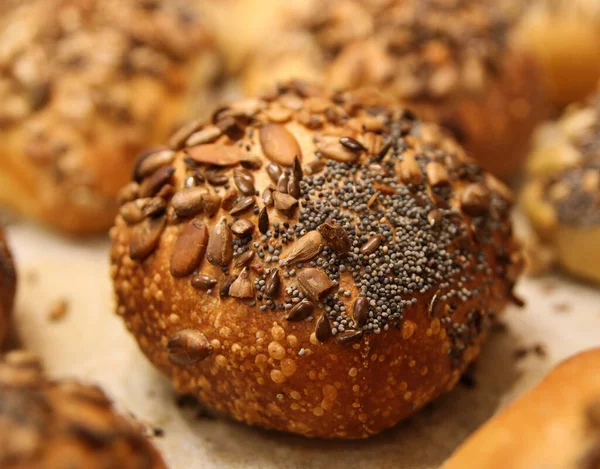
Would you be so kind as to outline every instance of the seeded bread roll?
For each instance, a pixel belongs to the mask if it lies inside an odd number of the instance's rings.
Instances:
[[[597,469],[600,465],[600,348],[581,353],[565,361],[557,367],[537,386],[490,420],[473,435],[451,456],[441,469]]]
[[[189,116],[203,109],[208,99],[209,88],[218,68],[218,60],[209,37],[195,11],[193,0],[39,0],[14,7],[0,17],[0,165],[0,202],[30,217],[69,233],[82,234],[108,230],[118,209],[116,198],[119,189],[129,179],[135,153],[165,139]]]
[[[157,451],[142,435],[139,429],[129,420],[117,414],[107,396],[96,386],[84,385],[74,381],[52,381],[45,377],[37,357],[26,351],[13,351],[0,360],[0,449],[0,466],[4,469],[104,469],[108,468],[131,469],[162,469],[166,467]]]
[[[16,273],[11,253],[6,242],[4,230],[0,224],[0,350],[9,330],[11,322],[11,314],[15,295],[16,285]]]
[[[557,261],[568,271],[577,276],[595,282],[600,282],[600,248],[597,243],[600,238],[600,159],[598,151],[600,147],[600,95],[596,95],[584,104],[570,107],[562,118],[541,128],[537,134],[533,151],[528,161],[529,179],[523,192],[523,203],[527,214],[536,230],[555,252]]]
[[[269,96],[243,100],[216,111],[211,122],[186,126],[171,139],[170,146],[177,153],[172,162],[159,168],[157,153],[138,160],[136,180],[122,190],[124,203],[112,231],[111,263],[118,311],[148,358],[171,378],[179,392],[194,394],[210,408],[250,424],[321,438],[363,438],[392,426],[455,385],[467,365],[477,356],[490,319],[510,301],[521,263],[509,223],[510,191],[466,158],[463,149],[439,130],[368,90],[334,94],[304,82],[291,82]],[[147,167],[157,168],[151,174],[141,170]]]
[[[600,3],[596,0],[535,0],[520,25],[518,34],[520,45],[530,51],[541,67],[541,76],[550,99],[558,106],[565,106],[573,102],[582,100],[593,92],[600,77],[600,49],[597,45],[600,41]]]
[[[484,0],[404,0],[400,1],[360,0],[332,0],[325,2],[307,1],[302,11],[294,1],[289,9],[287,25],[281,29],[273,28],[245,71],[245,85],[250,94],[281,79],[294,78],[320,80],[337,89],[374,86],[388,93],[405,105],[415,110],[426,120],[433,120],[447,127],[481,165],[499,176],[508,176],[520,167],[526,155],[531,131],[543,112],[542,99],[534,65],[526,55],[509,44],[511,27],[507,16],[491,2]],[[287,10],[280,7],[284,17]]]

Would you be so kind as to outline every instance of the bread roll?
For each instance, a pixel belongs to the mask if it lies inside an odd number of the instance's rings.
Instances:
[[[441,469],[595,469],[600,467],[600,349],[592,349],[565,361],[554,370],[536,387],[522,396],[478,430],[451,456]]]
[[[452,389],[468,364],[478,355],[490,318],[515,298],[512,292],[522,261],[511,233],[509,214],[511,195],[507,188],[468,159],[461,148],[435,125],[420,122],[413,114],[368,90],[335,94],[305,82],[290,82],[266,97],[241,100],[217,111],[210,122],[188,125],[171,139],[170,148],[177,153],[172,161],[161,166],[155,153],[138,161],[135,180],[123,189],[124,204],[112,230],[111,270],[119,313],[149,359],[171,379],[179,392],[195,394],[207,407],[249,424],[321,438],[364,438],[396,424],[442,393]]]
[[[206,29],[197,14],[192,0],[41,0],[24,2],[0,17],[0,169],[0,203],[67,233],[82,234],[103,231],[109,228],[118,208],[116,197],[119,189],[129,178],[134,156],[137,152],[163,140],[191,114],[205,109],[210,86],[219,68],[219,60]]]
[[[559,264],[572,274],[594,282],[600,282],[600,249],[597,244],[600,237],[600,160],[598,153],[600,142],[600,96],[596,95],[583,104],[571,106],[559,120],[539,128],[531,156],[528,161],[529,178],[523,192],[523,205],[534,227],[540,236],[552,249]]]
[[[46,379],[36,356],[26,351],[14,351],[0,359],[0,466],[4,469],[117,469],[166,469],[162,458],[131,421],[117,414],[108,398],[98,387],[81,384],[71,380],[57,381]]]
[[[508,15],[493,3],[485,0],[462,1],[420,0],[332,0],[324,2],[313,0],[304,2],[286,2],[280,13],[282,26],[268,29],[263,42],[244,71],[246,88],[250,94],[281,79],[300,78],[322,81],[337,89],[375,86],[418,112],[423,119],[436,121],[449,129],[470,154],[485,168],[500,176],[507,176],[519,169],[527,152],[530,134],[535,124],[544,113],[544,100],[536,69],[529,57],[511,44],[512,24]],[[262,8],[270,11],[281,2],[276,2]]]
[[[557,106],[565,106],[573,102],[582,100],[592,93],[600,77],[600,49],[597,45],[600,41],[600,3],[596,0],[535,0],[524,17],[518,32],[520,46],[531,53],[541,67],[543,81],[549,97]]]
[[[17,278],[12,256],[7,244],[4,231],[0,224],[0,350],[9,330],[11,323],[11,316],[15,294]]]

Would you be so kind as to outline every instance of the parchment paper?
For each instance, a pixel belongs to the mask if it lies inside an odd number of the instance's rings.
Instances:
[[[180,409],[175,403],[175,396],[167,381],[156,372],[139,351],[120,320],[113,312],[108,260],[108,240],[79,241],[67,240],[34,226],[18,224],[9,227],[10,241],[17,259],[20,282],[16,312],[16,327],[24,346],[42,355],[50,375],[55,377],[74,376],[101,385],[112,397],[120,408],[129,410],[149,426],[164,429],[164,436],[153,439],[172,469],[218,468],[370,468],[421,469],[438,467],[454,448],[504,404],[538,381],[553,364],[578,351],[600,343],[600,291],[554,274],[538,279],[524,279],[517,291],[528,303],[524,309],[511,308],[505,315],[507,330],[493,335],[475,369],[475,387],[460,386],[396,428],[365,441],[343,442],[316,441],[264,431],[232,422],[198,417],[193,409]],[[48,319],[51,308],[60,298],[68,301],[68,313],[62,320],[53,322]],[[548,352],[544,358],[532,352],[517,359],[518,350],[531,347],[542,343]]]

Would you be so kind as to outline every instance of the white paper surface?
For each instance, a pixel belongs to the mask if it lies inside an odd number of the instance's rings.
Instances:
[[[502,406],[524,389],[533,385],[558,361],[582,349],[600,344],[600,290],[554,275],[522,281],[517,291],[528,303],[525,309],[510,308],[504,316],[509,331],[493,335],[478,363],[474,375],[478,385],[472,389],[460,386],[408,421],[381,435],[360,442],[326,442],[268,432],[227,421],[196,418],[193,410],[179,409],[175,404],[175,396],[166,380],[160,376],[146,360],[113,311],[113,301],[108,269],[108,242],[105,238],[86,241],[67,240],[34,226],[20,224],[9,227],[9,240],[17,260],[20,282],[15,314],[17,330],[24,346],[41,354],[52,377],[73,376],[101,385],[112,397],[121,409],[128,409],[143,421],[164,430],[164,437],[153,439],[172,469],[218,468],[354,468],[424,469],[437,467],[464,438]],[[49,321],[50,308],[61,298],[69,302],[68,314],[60,322]],[[515,359],[515,350],[543,343],[549,353],[545,359],[531,353],[521,359]]]

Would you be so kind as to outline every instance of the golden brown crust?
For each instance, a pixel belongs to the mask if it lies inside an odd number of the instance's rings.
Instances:
[[[600,252],[597,241],[600,230],[600,161],[598,149],[600,144],[600,99],[597,94],[582,105],[572,105],[558,121],[547,124],[538,131],[533,150],[528,160],[529,180],[524,189],[522,198],[525,210],[538,234],[552,247],[560,264],[571,273],[588,280],[600,283]]]
[[[141,174],[156,161],[170,162],[123,189],[124,204],[112,232],[112,271],[118,311],[150,360],[170,377],[179,391],[197,395],[207,406],[250,424],[324,438],[363,438],[390,427],[454,385],[467,365],[477,356],[489,318],[503,309],[521,267],[508,216],[510,194],[504,186],[468,160],[459,146],[435,126],[424,123],[370,91],[334,94],[302,82],[291,82],[265,98],[240,101],[215,112],[212,124],[191,126],[171,141],[173,148],[181,149],[187,136],[192,145],[172,155],[149,156],[136,166]],[[133,200],[159,191],[165,196]]]
[[[536,468],[557,469],[596,469],[600,464],[600,382],[598,378],[600,370],[600,349],[593,349],[569,359],[558,366],[536,387],[525,394],[475,432],[446,462],[442,469],[532,469]]]
[[[111,468],[134,469],[166,469],[162,459],[157,451],[142,435],[140,431],[131,421],[116,413],[111,402],[101,389],[95,386],[84,385],[74,381],[51,381],[45,377],[37,357],[26,351],[15,351],[9,353],[0,360],[0,448],[0,466],[4,469],[49,469],[67,467],[73,469],[96,469]]]
[[[0,114],[0,201],[27,215],[67,232],[82,233],[98,232],[109,227],[117,210],[116,194],[130,175],[133,154],[165,138],[189,115],[203,109],[208,98],[207,89],[216,75],[218,62],[212,43],[191,1],[153,1],[39,0],[14,8],[0,19],[0,94],[3,104]]]
[[[424,120],[435,120],[450,129],[468,151],[487,169],[500,176],[507,176],[519,168],[525,156],[531,131],[543,114],[543,101],[533,62],[510,45],[510,30],[507,17],[497,8],[484,1],[439,0],[377,1],[333,0],[299,10],[297,4],[292,8],[279,7],[287,14],[287,23],[274,33],[269,34],[245,72],[246,88],[252,93],[281,79],[296,78],[320,80],[337,89],[350,89],[362,86],[374,86],[389,93],[403,104],[421,113]]]
[[[16,288],[17,278],[12,256],[7,244],[3,228],[0,225],[0,349],[9,330],[11,322],[11,316]]]
[[[600,8],[597,0],[539,0],[533,3],[518,28],[518,44],[530,53],[540,65],[542,78],[549,97],[557,106],[565,106],[573,102],[583,100],[595,89],[600,78],[600,51],[597,45],[600,40]]]

